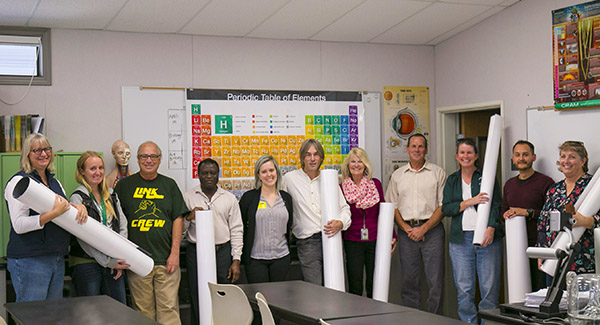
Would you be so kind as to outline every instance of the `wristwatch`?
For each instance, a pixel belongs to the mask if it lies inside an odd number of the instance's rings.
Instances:
[[[530,208],[527,209],[528,217],[530,220],[533,217],[534,213],[534,209]]]

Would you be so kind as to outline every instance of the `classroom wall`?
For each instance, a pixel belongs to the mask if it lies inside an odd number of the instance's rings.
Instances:
[[[122,135],[121,124],[121,86],[132,86],[317,90],[363,90],[380,92],[385,85],[430,86],[432,110],[434,106],[434,87],[433,46],[405,46],[307,41],[292,41],[180,35],[128,33],[79,30],[52,29],[53,86],[33,86],[23,102],[15,106],[0,105],[0,114],[13,114],[36,113],[46,117],[46,132],[55,148],[70,151],[95,150],[104,152],[109,171],[115,163],[110,154],[110,145]],[[0,90],[1,98],[15,101],[27,88],[22,86],[2,86]],[[379,157],[372,157],[373,162],[379,164]],[[130,144],[134,151],[137,144]]]
[[[504,100],[504,119],[505,137],[502,142],[505,152],[505,161],[510,160],[512,146],[518,139],[527,139],[526,108],[553,105],[552,58],[552,24],[551,11],[557,9],[581,3],[586,1],[548,0],[523,0],[494,16],[440,44],[434,48],[435,72],[435,106],[442,107],[477,103],[498,100]],[[509,178],[517,174],[507,170],[505,177]]]

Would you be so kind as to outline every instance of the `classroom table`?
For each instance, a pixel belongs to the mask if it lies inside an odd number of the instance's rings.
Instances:
[[[5,305],[6,309],[17,323],[22,324],[84,324],[89,325],[96,324],[100,325],[111,324],[149,324],[157,325],[158,323],[146,317],[130,308],[107,296],[90,296],[86,297],[66,298],[39,301],[6,303]]]
[[[502,313],[500,309],[493,309],[489,310],[483,310],[478,312],[479,318],[484,321],[486,325],[497,325],[502,324],[521,325],[542,324],[548,319],[539,318],[535,318],[534,316],[522,314],[512,314]],[[564,321],[564,324],[568,324],[568,320],[560,317],[552,318],[552,324],[560,324]]]
[[[286,281],[282,282],[276,282],[249,284],[240,284],[239,286],[246,294],[254,310],[258,309],[255,296],[256,292],[260,292],[265,296],[274,317],[284,319],[299,324],[318,324],[320,319],[326,320],[373,315],[400,313],[414,311],[414,309],[394,304],[377,301],[372,299],[327,288],[303,281]]]
[[[458,320],[414,309],[409,311],[397,313],[375,315],[345,318],[330,320],[326,320],[328,324],[335,325],[353,325],[376,324],[407,324],[430,325],[450,325],[469,324]]]

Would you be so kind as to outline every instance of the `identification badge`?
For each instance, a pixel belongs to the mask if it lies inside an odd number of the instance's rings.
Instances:
[[[267,207],[267,206],[266,202],[262,201],[260,202],[259,203],[257,209],[266,209]]]
[[[361,240],[365,241],[369,240],[368,229],[363,227],[362,229],[361,227]]]

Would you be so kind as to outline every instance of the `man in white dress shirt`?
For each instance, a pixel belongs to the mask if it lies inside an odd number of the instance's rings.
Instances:
[[[301,169],[290,172],[284,176],[283,189],[292,196],[294,209],[294,217],[292,231],[296,239],[298,254],[303,275],[305,281],[321,285],[323,284],[323,258],[321,232],[330,237],[335,235],[341,230],[346,230],[351,224],[350,210],[340,188],[338,186],[339,204],[339,219],[330,220],[323,228],[321,219],[322,215],[320,185],[320,168],[324,158],[324,150],[320,143],[313,139],[307,139],[300,148],[299,156],[301,163]]]
[[[195,211],[209,209],[213,211],[217,275],[217,283],[234,283],[239,279],[240,271],[240,263],[243,245],[243,226],[240,209],[236,197],[231,193],[218,186],[219,176],[219,165],[214,159],[205,159],[198,164],[198,176],[200,184],[183,195],[184,200],[190,212],[184,219],[184,227],[187,231],[186,238],[189,243],[186,249],[186,258],[188,278],[192,302],[192,324],[198,324],[199,315],[198,306],[196,243],[197,242],[195,226],[202,226],[202,221],[195,221]]]

